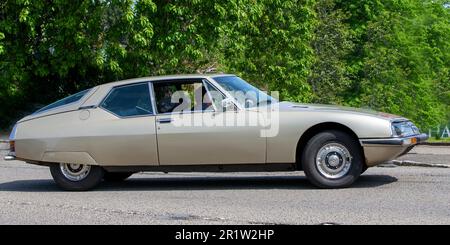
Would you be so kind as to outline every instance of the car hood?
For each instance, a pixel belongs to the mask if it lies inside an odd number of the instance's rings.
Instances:
[[[398,121],[409,120],[405,118],[397,115],[387,113],[379,112],[374,110],[357,108],[342,106],[319,104],[296,103],[290,102],[278,102],[280,112],[281,111],[293,111],[291,112],[300,111],[310,111],[337,112],[357,114],[362,114],[372,116],[389,120],[395,121],[400,120]]]

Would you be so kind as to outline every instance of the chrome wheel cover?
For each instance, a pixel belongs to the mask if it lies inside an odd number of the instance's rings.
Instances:
[[[60,163],[60,168],[62,173],[65,177],[71,181],[80,181],[86,178],[89,174],[91,169],[90,165],[79,164],[65,163]]]
[[[331,179],[337,179],[342,177],[346,175],[350,170],[352,161],[352,157],[348,149],[344,145],[337,143],[328,143],[320,148],[316,156],[316,166],[319,172],[325,177]]]

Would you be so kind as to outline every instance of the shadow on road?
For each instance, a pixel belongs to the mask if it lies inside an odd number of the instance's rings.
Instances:
[[[162,177],[154,178],[131,178],[125,181],[117,183],[104,182],[92,191],[161,191],[184,190],[216,190],[239,189],[275,189],[320,190],[310,184],[305,176],[243,176],[221,177]],[[52,180],[44,180],[19,180],[0,184],[0,191],[35,192],[48,192],[61,191]],[[396,182],[397,178],[386,175],[363,175],[349,188],[364,188],[377,187]]]

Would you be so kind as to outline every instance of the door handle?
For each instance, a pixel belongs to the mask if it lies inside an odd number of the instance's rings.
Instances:
[[[170,118],[160,118],[162,119],[158,119],[157,122],[162,123],[169,123],[173,120]]]

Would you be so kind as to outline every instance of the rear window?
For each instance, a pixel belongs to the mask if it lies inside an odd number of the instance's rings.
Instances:
[[[40,113],[45,111],[59,107],[73,103],[78,101],[86,95],[90,90],[91,89],[86,89],[88,90],[84,90],[57,101],[42,108],[35,112],[34,114]]]

